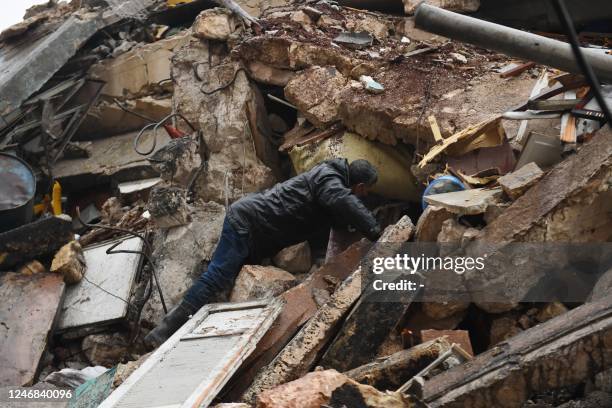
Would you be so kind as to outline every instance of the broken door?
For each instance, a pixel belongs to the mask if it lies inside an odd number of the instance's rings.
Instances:
[[[99,408],[158,407],[207,407],[245,359],[252,353],[261,337],[265,334],[280,312],[283,304],[279,299],[239,303],[218,304],[205,306],[167,341],[111,395],[102,404]]]

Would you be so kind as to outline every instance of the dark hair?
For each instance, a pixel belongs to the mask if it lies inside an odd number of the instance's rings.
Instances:
[[[351,186],[363,183],[370,186],[376,183],[378,178],[378,173],[374,166],[366,160],[360,159],[352,162],[349,166],[349,182]]]

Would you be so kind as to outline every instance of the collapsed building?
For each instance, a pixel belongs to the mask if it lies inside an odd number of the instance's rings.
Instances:
[[[0,172],[7,183],[0,188],[0,291],[7,300],[0,309],[1,386],[75,389],[75,396],[63,406],[94,407],[154,406],[361,407],[591,407],[612,405],[610,289],[612,134],[587,78],[580,71],[517,58],[422,30],[415,1],[236,1],[72,1],[34,6],[20,23],[0,33]],[[181,298],[213,256],[228,205],[250,193],[260,191],[333,157],[370,160],[380,175],[368,204],[386,230],[376,244],[351,231],[332,230],[284,250],[261,265],[244,265],[232,290],[198,312],[173,337],[152,353],[144,348],[142,339]],[[383,302],[367,290],[372,259],[397,255],[405,245],[428,245],[439,255],[491,255],[494,270],[427,275],[425,289]],[[562,42],[557,21],[508,13],[505,1],[430,1],[445,9],[528,29]],[[610,7],[604,3],[597,14],[570,4],[580,26],[582,45],[610,64]],[[519,247],[524,258],[539,257],[551,267],[562,258],[580,271],[560,278],[580,294],[544,296],[537,290],[550,285],[549,270],[507,260],[505,251]],[[601,92],[610,105],[612,94],[604,77]],[[438,299],[432,286],[458,296]],[[587,284],[577,278],[585,268],[590,272]],[[560,242],[583,246],[549,249]]]

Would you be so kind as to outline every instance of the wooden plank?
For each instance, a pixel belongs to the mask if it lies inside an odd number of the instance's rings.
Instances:
[[[83,249],[87,267],[85,278],[78,283],[67,288],[66,295],[57,329],[63,331],[100,324],[106,324],[115,322],[126,317],[128,312],[128,304],[124,301],[129,299],[134,281],[141,262],[141,255],[129,253],[107,254],[107,250],[121,240],[116,240],[90,247]],[[134,237],[125,240],[112,251],[142,251],[143,243],[140,238]]]
[[[610,296],[598,302],[586,304],[571,311],[525,331],[471,360],[469,364],[463,364],[436,376],[425,383],[424,392],[425,401],[433,408],[446,407],[467,408],[503,406],[508,407],[521,407],[532,394],[579,384],[591,378],[597,373],[612,367],[612,297]]]
[[[500,77],[506,79],[504,78],[509,78],[518,76],[527,70],[533,68],[536,64],[533,62],[528,62],[519,65],[511,69],[500,74]]]
[[[358,382],[372,386],[382,391],[387,390],[395,390],[438,358],[438,357],[451,348],[451,344],[446,338],[437,338],[437,339],[420,344],[407,350],[403,350],[386,357],[353,369],[344,373],[344,374]]]
[[[331,300],[321,307],[313,317],[308,322],[283,349],[274,360],[260,371],[249,388],[242,396],[242,400],[250,403],[254,403],[256,396],[265,390],[296,379],[304,375],[312,369],[324,347],[335,334],[338,327],[343,318],[360,296],[362,292],[362,281],[361,268],[357,268],[340,286],[333,295]],[[404,242],[408,240],[414,228],[408,217],[404,217],[397,224],[387,228],[378,242]],[[366,257],[370,256],[373,250],[371,250]]]
[[[548,84],[548,73],[547,69],[543,69],[531,92],[530,96],[530,100],[536,99],[536,98],[542,91],[547,88]],[[525,120],[520,123],[518,131],[515,139],[517,143],[524,144],[526,136],[528,135],[528,127],[529,121]]]
[[[427,164],[444,152],[448,151],[452,155],[460,155],[479,148],[496,146],[502,144],[505,137],[505,133],[501,124],[501,116],[498,116],[471,126],[443,140],[442,144],[434,145],[418,164],[421,169]]]
[[[317,311],[317,306],[313,299],[313,289],[327,290],[329,283],[326,279],[332,278],[342,282],[358,267],[361,260],[371,245],[368,241],[362,240],[355,243],[314,272],[310,277],[299,285],[287,291],[280,296],[285,302],[283,309],[273,326],[258,344],[256,349],[248,360],[243,366],[239,375],[227,390],[229,400],[238,400],[251,384],[260,369],[271,362],[304,323],[314,316]]]
[[[343,371],[360,366],[374,359],[380,346],[404,314],[416,292],[407,292],[401,295],[401,301],[380,301],[380,292],[374,291],[367,291],[362,294],[348,315],[335,339],[334,339],[321,360],[320,365]],[[378,242],[366,256],[362,265],[368,265],[374,257],[380,257],[395,256],[401,244],[408,241],[414,233],[415,228],[411,221],[408,217],[404,217],[396,224],[388,228]],[[370,270],[363,273],[363,279],[371,279],[373,275]],[[365,281],[361,288],[369,288],[369,281]]]
[[[282,309],[282,300],[264,300],[242,303],[207,305],[201,309],[150,357],[112,394],[101,404],[100,408],[120,407],[125,408],[177,406],[175,407],[193,407],[208,406],[250,353],[255,349],[257,343],[270,327]],[[241,333],[232,333],[224,334],[228,328],[242,328]],[[218,336],[208,337],[194,337],[194,335],[215,332]]]
[[[61,275],[44,273],[28,276],[12,273],[6,273],[0,280],[0,297],[2,301],[0,305],[0,386],[25,386],[32,385],[50,333],[59,310],[64,293],[65,284]]]
[[[444,139],[439,128],[439,126],[436,119],[434,115],[430,115],[428,118],[433,135],[436,142],[437,143],[442,143]]]

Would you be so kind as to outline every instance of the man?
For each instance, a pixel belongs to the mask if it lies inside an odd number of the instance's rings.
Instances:
[[[158,346],[165,341],[188,320],[189,316],[211,301],[220,293],[227,293],[233,286],[236,277],[245,262],[255,263],[266,257],[272,256],[283,248],[302,242],[321,227],[329,228],[332,224],[350,224],[374,242],[380,236],[380,229],[374,217],[358,198],[366,196],[369,190],[377,181],[377,171],[367,160],[356,160],[349,165],[347,159],[333,159],[319,164],[309,171],[278,184],[266,191],[249,195],[231,205],[225,219],[220,239],[209,266],[189,290],[180,304],[168,313],[160,324],[145,337],[145,343],[150,347]]]

